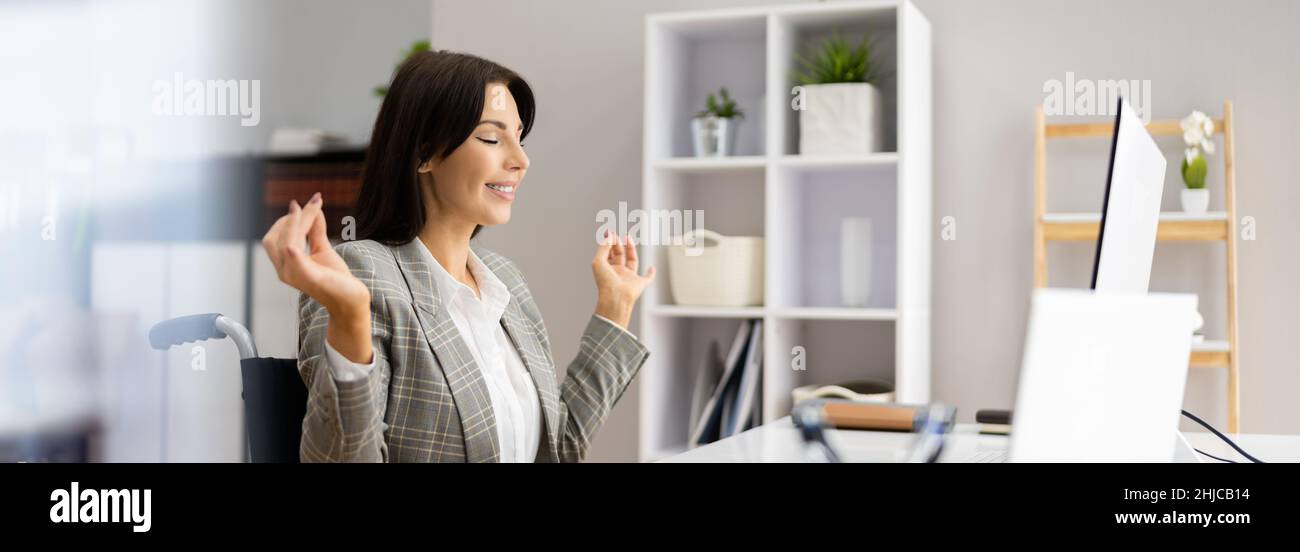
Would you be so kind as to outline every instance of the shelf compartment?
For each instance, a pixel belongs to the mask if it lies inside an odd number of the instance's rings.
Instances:
[[[649,176],[653,184],[647,187],[648,214],[656,215],[660,221],[668,221],[674,213],[680,218],[682,231],[701,227],[730,236],[765,236],[765,170],[713,172],[656,172]],[[647,295],[646,305],[675,305],[670,288],[670,272],[672,268],[668,260],[669,239],[679,235],[675,230],[667,232],[661,230],[653,237],[643,230],[641,243],[650,245],[641,250],[648,261],[662,272],[651,287]],[[691,227],[686,226],[687,212],[690,212]]]
[[[641,403],[641,422],[640,449],[646,453],[641,460],[653,460],[665,451],[686,451],[690,433],[691,400],[702,359],[706,358],[711,340],[718,343],[719,355],[725,359],[741,323],[750,317],[720,318],[691,318],[649,317],[643,329],[644,337],[655,344],[654,354],[650,355],[639,376],[641,391],[657,397],[673,397],[672,402],[664,404]]]
[[[817,50],[823,41],[837,31],[854,46],[865,31],[871,36],[873,47],[872,56],[887,69],[886,76],[876,85],[882,95],[883,121],[883,151],[897,151],[897,108],[898,102],[897,69],[899,65],[897,41],[897,5],[889,1],[876,4],[798,6],[775,12],[769,27],[769,94],[774,95],[770,117],[775,128],[768,148],[785,155],[799,155],[799,114],[792,106],[794,82],[793,72],[802,69],[796,57]]]
[[[841,301],[840,220],[846,217],[868,217],[872,222],[872,259],[870,300],[865,307],[869,309],[892,309],[896,307],[898,198],[897,191],[897,167],[893,165],[873,165],[865,167],[808,169],[804,167],[775,169],[772,179],[769,217],[772,230],[767,252],[768,280],[768,305],[779,308],[844,308]]]
[[[867,378],[880,380],[895,384],[895,324],[877,321],[807,320],[773,317],[765,325],[765,337],[763,394],[764,398],[763,417],[768,422],[790,414],[792,390],[803,385],[829,385]],[[802,368],[796,363],[799,353],[795,347],[802,347],[803,361]]]
[[[765,155],[766,51],[767,17],[760,12],[732,17],[698,17],[650,16],[647,27],[645,113],[647,133],[646,151],[647,159],[693,158],[694,154],[690,120],[704,108],[706,97],[725,86],[744,114],[737,131],[734,155],[741,156]]]

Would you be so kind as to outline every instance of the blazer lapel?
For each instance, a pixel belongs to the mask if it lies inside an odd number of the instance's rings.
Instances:
[[[559,461],[556,455],[558,440],[558,430],[559,400],[554,370],[547,358],[546,352],[542,350],[540,339],[533,331],[524,318],[514,292],[502,316],[502,324],[528,370],[538,394],[545,423],[545,436],[554,461]],[[507,286],[513,288],[511,284],[507,282]]]
[[[424,247],[418,238],[394,249],[399,266],[410,290],[425,339],[435,356],[450,389],[460,420],[467,462],[499,462],[499,454],[496,423],[486,382],[469,349],[442,303],[425,257],[426,253],[416,249]]]

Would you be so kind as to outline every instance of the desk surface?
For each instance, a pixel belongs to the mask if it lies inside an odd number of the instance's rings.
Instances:
[[[726,439],[667,458],[667,462],[807,462],[798,432],[788,416]],[[845,462],[899,462],[914,436],[908,433],[843,430],[828,430],[828,440]],[[949,438],[941,462],[967,461],[984,454],[995,455],[1006,450],[1009,440],[1006,436],[980,435],[976,424],[958,424]],[[1240,434],[1229,436],[1244,449],[1265,462],[1300,462],[1300,435],[1275,435]],[[1184,434],[1194,447],[1223,458],[1244,461],[1232,448],[1212,434],[1205,432],[1188,432]],[[1216,463],[1213,459],[1205,458],[1207,462]]]

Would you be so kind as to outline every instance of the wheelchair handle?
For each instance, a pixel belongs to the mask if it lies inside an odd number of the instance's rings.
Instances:
[[[150,344],[154,349],[163,350],[186,343],[230,337],[237,347],[241,359],[257,358],[256,347],[251,335],[243,325],[218,313],[205,313],[174,318],[157,323],[151,329],[149,333]]]

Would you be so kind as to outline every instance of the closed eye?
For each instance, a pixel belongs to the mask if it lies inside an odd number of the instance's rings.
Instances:
[[[495,145],[500,142],[496,140],[491,140],[483,138],[476,138],[481,141],[488,144]],[[520,141],[519,146],[522,148],[526,147],[526,143]]]

